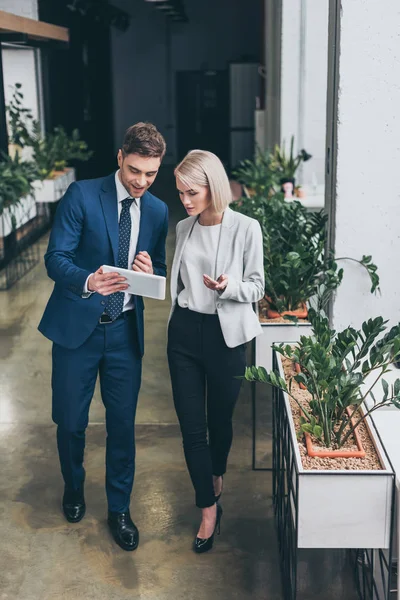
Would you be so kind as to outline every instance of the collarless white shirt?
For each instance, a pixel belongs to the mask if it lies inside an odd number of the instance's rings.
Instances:
[[[136,250],[139,236],[140,220],[141,198],[134,198],[130,208],[131,224],[131,232],[128,259],[128,269],[132,268],[136,254]],[[117,170],[115,174],[115,181],[117,197],[118,213],[118,222],[119,222],[122,209],[122,201],[127,198],[132,198],[127,191],[121,182],[119,176],[119,170]],[[124,295],[124,301],[123,312],[134,308],[134,303],[132,294],[125,292]],[[84,292],[86,294],[90,293],[87,287],[89,277],[85,283]]]
[[[212,278],[216,278],[216,262],[219,243],[221,232],[221,224],[210,226],[201,226],[197,220],[186,243],[182,258],[180,269],[180,275],[183,287],[177,299],[179,306],[204,314],[216,314],[217,310],[216,306],[218,295],[217,291],[211,290],[204,285],[203,278],[203,274],[207,274]]]

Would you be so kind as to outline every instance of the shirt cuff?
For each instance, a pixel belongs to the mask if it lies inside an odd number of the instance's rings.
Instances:
[[[81,298],[89,298],[94,292],[88,290],[88,283],[89,279],[92,274],[90,274],[87,278],[85,282],[83,292],[81,296],[83,297]]]

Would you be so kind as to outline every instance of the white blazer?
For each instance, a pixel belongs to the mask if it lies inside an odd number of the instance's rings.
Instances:
[[[224,211],[216,262],[217,278],[222,274],[228,275],[228,284],[224,291],[218,297],[216,306],[224,339],[227,346],[232,348],[247,342],[263,332],[258,319],[253,309],[252,304],[260,300],[264,294],[263,242],[260,224],[256,220],[228,208]],[[169,321],[177,304],[177,297],[184,287],[180,278],[180,267],[184,248],[198,217],[189,217],[177,223],[176,232],[176,246],[171,273],[171,295],[172,303]]]

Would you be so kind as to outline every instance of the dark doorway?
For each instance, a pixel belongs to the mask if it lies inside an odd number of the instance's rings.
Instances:
[[[46,130],[62,124],[69,133],[75,128],[79,129],[82,138],[87,142],[90,149],[94,151],[93,157],[87,162],[77,164],[79,178],[102,176],[114,170],[116,150],[114,146],[111,63],[110,26],[77,11],[73,12],[68,8],[68,0],[39,0],[39,12],[41,20],[69,28],[70,42],[68,48],[52,47],[43,51],[44,90],[45,102]]]
[[[187,152],[192,149],[200,149],[212,151],[221,159],[225,166],[229,168],[229,88],[227,71],[182,71],[177,73],[176,89],[178,161],[182,159]]]

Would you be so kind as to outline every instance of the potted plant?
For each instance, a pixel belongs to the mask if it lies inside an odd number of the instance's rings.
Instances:
[[[3,154],[0,163],[0,235],[4,240],[4,252],[6,260],[15,252],[16,240],[16,230],[36,216],[36,204],[33,196],[34,190],[33,182],[37,179],[37,170],[34,164],[30,162],[21,161],[17,152],[13,158]]]
[[[293,469],[290,473],[297,495],[292,506],[298,529],[296,534],[298,547],[333,548],[388,548],[390,544],[390,533],[393,481],[393,472],[375,431],[371,417],[372,413],[382,407],[400,408],[400,378],[390,386],[383,377],[400,355],[400,325],[378,341],[379,336],[386,330],[386,323],[381,316],[364,322],[360,331],[350,327],[338,333],[330,328],[328,319],[311,309],[308,316],[312,325],[312,335],[302,337],[297,344],[274,344],[275,370],[268,371],[262,367],[250,367],[246,369],[245,380],[266,383],[275,389],[274,406],[275,493],[279,495],[279,479],[286,476],[283,472],[293,462]],[[365,457],[351,457],[351,450],[355,443],[354,432],[359,432],[365,446]],[[376,389],[381,380],[382,389],[378,396]],[[317,448],[323,456],[312,456]],[[277,506],[284,499],[276,497]],[[295,364],[300,365],[300,372],[296,371]]]
[[[333,293],[341,283],[343,276],[343,270],[338,268],[337,263],[345,259],[354,260],[366,269],[371,281],[371,294],[379,288],[379,278],[377,274],[377,268],[372,262],[372,256],[364,256],[359,260],[342,257],[336,258],[326,249],[327,235],[327,216],[324,212],[310,213],[298,202],[286,203],[277,195],[273,200],[265,203],[261,225],[263,232],[265,279],[266,298],[268,305],[265,315],[268,319],[288,315],[307,318],[307,304],[312,297],[318,298],[318,309],[324,309]]]
[[[359,260],[346,257],[335,258],[327,249],[327,215],[322,212],[310,213],[297,201],[287,203],[280,192],[270,198],[260,196],[244,199],[241,206],[235,208],[259,221],[263,235],[265,280],[265,298],[257,305],[258,313],[265,335],[256,338],[256,357],[258,362],[268,369],[272,368],[272,343],[278,340],[283,341],[287,340],[296,341],[306,326],[310,327],[307,318],[308,305],[312,301],[317,310],[325,310],[332,295],[343,279],[343,269],[338,269],[338,263],[344,259],[355,260],[365,269],[371,280],[371,294],[379,289],[379,277],[371,256],[364,256]],[[297,323],[298,327],[293,328],[293,321]],[[272,325],[276,331],[269,331]]]
[[[269,152],[262,152],[258,146],[254,160],[247,159],[243,161],[233,170],[233,174],[242,185],[246,197],[261,196],[268,198],[273,194],[278,183],[275,171],[272,167],[272,157]]]
[[[75,173],[70,164],[74,161],[85,161],[89,159],[93,153],[89,151],[86,142],[80,139],[79,132],[76,128],[69,137],[63,127],[56,127],[50,134],[42,135],[39,124],[36,121],[33,128],[33,133],[30,144],[33,150],[33,160],[37,163],[42,181],[35,185],[37,202],[56,202],[62,197],[68,187],[75,179]]]
[[[288,157],[285,152],[285,143],[280,147],[276,144],[271,159],[271,167],[279,177],[279,181],[281,185],[281,191],[285,191],[284,187],[286,183],[290,183],[292,186],[292,193],[295,193],[295,174],[301,163],[306,162],[313,157],[306,150],[302,149],[294,156],[294,136],[291,136],[290,153]]]
[[[71,165],[74,161],[86,161],[94,154],[89,150],[86,142],[80,139],[79,131],[75,128],[69,136],[63,127],[57,127],[51,132],[44,135],[40,122],[34,119],[31,110],[23,106],[23,95],[21,91],[22,86],[18,83],[14,88],[13,98],[7,108],[11,147],[27,147],[31,149],[33,161],[37,164],[38,179],[35,185],[36,202],[57,202],[62,196],[68,187],[75,179],[75,172]]]

